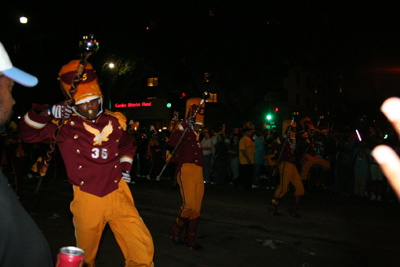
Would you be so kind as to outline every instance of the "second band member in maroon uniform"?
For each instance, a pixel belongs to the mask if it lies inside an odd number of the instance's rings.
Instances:
[[[203,171],[204,163],[199,130],[203,123],[204,111],[202,107],[196,117],[195,121],[190,119],[201,102],[199,98],[196,98],[187,100],[187,120],[180,123],[177,127],[171,134],[168,146],[175,147],[181,139],[174,156],[177,163],[176,178],[179,185],[183,203],[180,209],[178,217],[173,224],[168,230],[172,240],[177,245],[182,245],[184,244],[190,248],[201,252],[204,248],[198,244],[195,240],[200,217],[200,213],[204,191],[204,186]],[[181,234],[185,229],[184,243],[181,239]],[[183,131],[188,128],[185,133]]]

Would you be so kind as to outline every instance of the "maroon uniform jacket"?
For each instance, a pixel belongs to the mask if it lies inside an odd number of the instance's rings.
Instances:
[[[271,144],[271,148],[276,152],[276,154],[278,158],[280,154],[282,150],[282,153],[278,163],[277,161],[278,166],[281,162],[285,161],[290,162],[294,164],[296,164],[296,162],[294,152],[292,148],[292,144],[291,144],[290,140],[284,141],[286,140],[281,137],[279,137]],[[285,142],[285,147],[283,148],[283,152],[282,149],[282,147]]]
[[[312,138],[305,138],[301,137],[300,142],[299,141],[296,145],[296,154],[300,157],[301,157],[305,154],[308,154],[312,156],[315,156],[315,146],[314,139]]]
[[[177,172],[181,170],[182,165],[186,163],[193,163],[201,167],[204,167],[204,162],[202,149],[201,144],[193,130],[189,128],[180,143],[176,151],[175,150],[175,155],[177,159]],[[186,122],[182,122],[180,129],[175,129],[171,134],[170,138],[168,142],[169,146],[174,147],[176,146],[183,133],[182,129],[183,129],[187,126]]]
[[[122,177],[121,171],[127,170],[131,170],[132,163],[135,152],[129,135],[123,130],[127,127],[122,114],[117,115],[108,111],[104,111],[94,122],[82,118],[74,114],[66,121],[59,134],[57,143],[60,149],[67,171],[69,182],[73,185],[80,186],[80,190],[97,196],[102,197],[112,192],[118,188],[118,183]],[[39,106],[31,110],[24,116],[24,120],[20,123],[18,136],[22,141],[30,143],[39,142],[52,142],[57,126],[51,122],[52,118],[38,114],[44,107]]]

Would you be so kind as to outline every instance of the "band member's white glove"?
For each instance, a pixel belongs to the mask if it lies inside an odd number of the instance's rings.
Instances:
[[[73,111],[71,107],[66,104],[65,102],[62,102],[51,106],[49,105],[47,110],[47,114],[50,116],[52,116],[57,119],[67,119],[71,116],[72,112]]]
[[[192,127],[193,129],[193,127],[195,123],[195,118],[189,118],[185,121],[191,129]]]
[[[131,177],[129,171],[122,171],[122,177],[125,181],[126,183],[130,183],[131,181]]]

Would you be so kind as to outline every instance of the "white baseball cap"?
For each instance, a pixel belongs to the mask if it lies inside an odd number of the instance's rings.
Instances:
[[[4,74],[4,76],[5,76],[18,83],[22,85],[27,87],[31,87],[35,86],[38,82],[38,78],[25,72],[13,66],[7,53],[2,43],[0,41],[0,72]]]

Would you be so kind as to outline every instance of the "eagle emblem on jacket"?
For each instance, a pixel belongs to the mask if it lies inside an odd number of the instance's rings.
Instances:
[[[84,122],[83,124],[86,130],[91,133],[95,136],[93,140],[94,141],[93,145],[102,145],[102,142],[105,142],[109,140],[108,136],[113,132],[113,127],[111,121],[109,121],[108,125],[105,126],[101,132],[98,130],[90,126]]]

